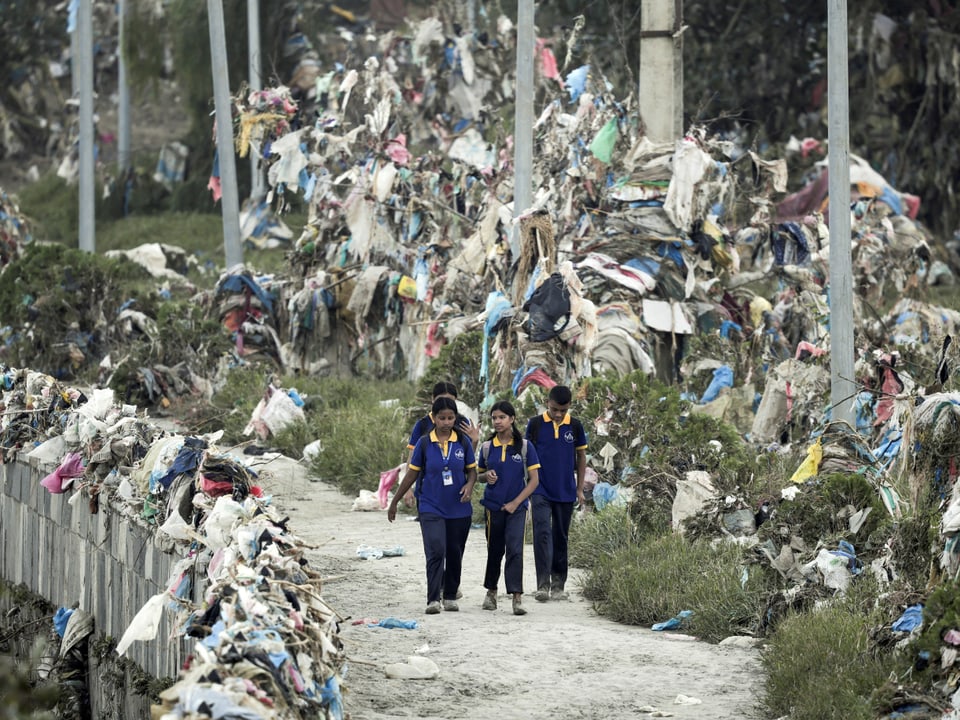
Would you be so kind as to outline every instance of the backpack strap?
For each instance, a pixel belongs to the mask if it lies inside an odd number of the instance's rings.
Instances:
[[[480,450],[485,469],[487,466],[491,443],[490,439],[482,443]]]
[[[543,423],[542,415],[538,415],[531,419],[528,430],[529,439],[536,444],[540,428]]]
[[[529,476],[527,466],[527,456],[528,440],[523,437],[521,447],[522,464],[524,476],[524,486],[529,482]]]

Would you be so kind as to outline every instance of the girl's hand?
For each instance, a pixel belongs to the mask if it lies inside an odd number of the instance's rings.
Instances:
[[[395,503],[391,502],[388,508],[387,517],[388,517],[388,521],[392,523],[395,520],[397,512],[397,507]]]
[[[495,470],[487,470],[486,473],[485,478],[488,485],[492,485],[495,484],[498,478],[497,474]]]
[[[465,503],[471,502],[472,498],[473,487],[473,483],[467,483],[461,488],[460,495],[460,502]]]
[[[509,514],[513,514],[517,510],[519,503],[515,500],[514,500],[507,503],[503,506],[503,510]]]

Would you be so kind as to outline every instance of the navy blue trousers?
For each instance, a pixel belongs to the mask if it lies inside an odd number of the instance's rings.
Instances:
[[[487,561],[483,586],[488,590],[497,592],[501,571],[501,563],[505,556],[504,573],[507,594],[523,593],[522,579],[523,571],[523,550],[526,509],[522,507],[512,514],[502,510],[492,510],[485,508],[485,517],[487,548]]]
[[[575,502],[552,502],[541,495],[534,493],[530,498],[532,515],[534,542],[534,556],[538,590],[563,590],[568,575],[568,536]]]
[[[441,599],[454,600],[461,581],[462,558],[471,524],[471,517],[448,519],[432,513],[421,513],[419,522],[423,541],[426,562],[427,600],[428,604]]]

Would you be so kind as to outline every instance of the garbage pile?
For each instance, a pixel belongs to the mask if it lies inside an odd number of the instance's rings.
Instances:
[[[210,709],[277,718],[342,718],[341,683],[344,654],[339,638],[340,615],[324,602],[319,574],[308,566],[302,544],[274,509],[257,473],[239,459],[215,446],[222,432],[200,437],[173,435],[153,425],[133,407],[116,405],[111,390],[99,389],[88,396],[41,373],[3,367],[2,417],[0,421],[0,452],[5,463],[21,457],[38,459],[56,467],[40,483],[50,492],[82,499],[96,513],[105,502],[135,522],[154,526],[163,547],[190,546],[168,580],[165,591],[151,598],[137,614],[116,647],[122,656],[134,641],[154,641],[160,616],[171,603],[177,607],[176,626],[183,636],[197,639],[195,647],[177,683],[163,692],[157,717],[213,716]]]
[[[15,200],[0,187],[0,273],[12,261],[20,256],[24,246],[32,240],[29,220],[22,215]]]

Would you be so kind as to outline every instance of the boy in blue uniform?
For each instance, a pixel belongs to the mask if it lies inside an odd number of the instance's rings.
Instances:
[[[462,556],[471,524],[472,512],[471,497],[476,478],[476,461],[471,441],[453,429],[457,419],[456,401],[442,396],[433,402],[431,414],[436,425],[429,435],[417,441],[408,464],[408,469],[388,508],[388,521],[395,521],[398,503],[423,471],[419,500],[420,526],[425,555],[427,583],[427,614],[439,614],[441,606],[448,611],[458,611],[456,597],[461,580]]]
[[[536,600],[544,602],[552,597],[559,600],[568,597],[564,589],[568,571],[568,536],[574,505],[584,506],[583,488],[586,468],[587,438],[581,422],[568,414],[572,396],[569,386],[556,385],[549,391],[546,413],[528,420],[525,436],[535,448],[540,461],[539,484],[530,499],[534,539],[534,553],[537,581]]]
[[[488,551],[484,582],[487,593],[482,606],[486,610],[495,610],[497,606],[497,592],[500,576],[500,567],[505,555],[504,574],[507,593],[513,596],[513,613],[520,616],[526,613],[521,602],[522,591],[524,530],[529,497],[538,485],[539,459],[533,446],[521,436],[514,423],[516,414],[511,402],[501,401],[493,405],[490,412],[494,433],[481,447],[478,459],[479,479],[487,484],[481,502],[485,509],[485,520]]]

